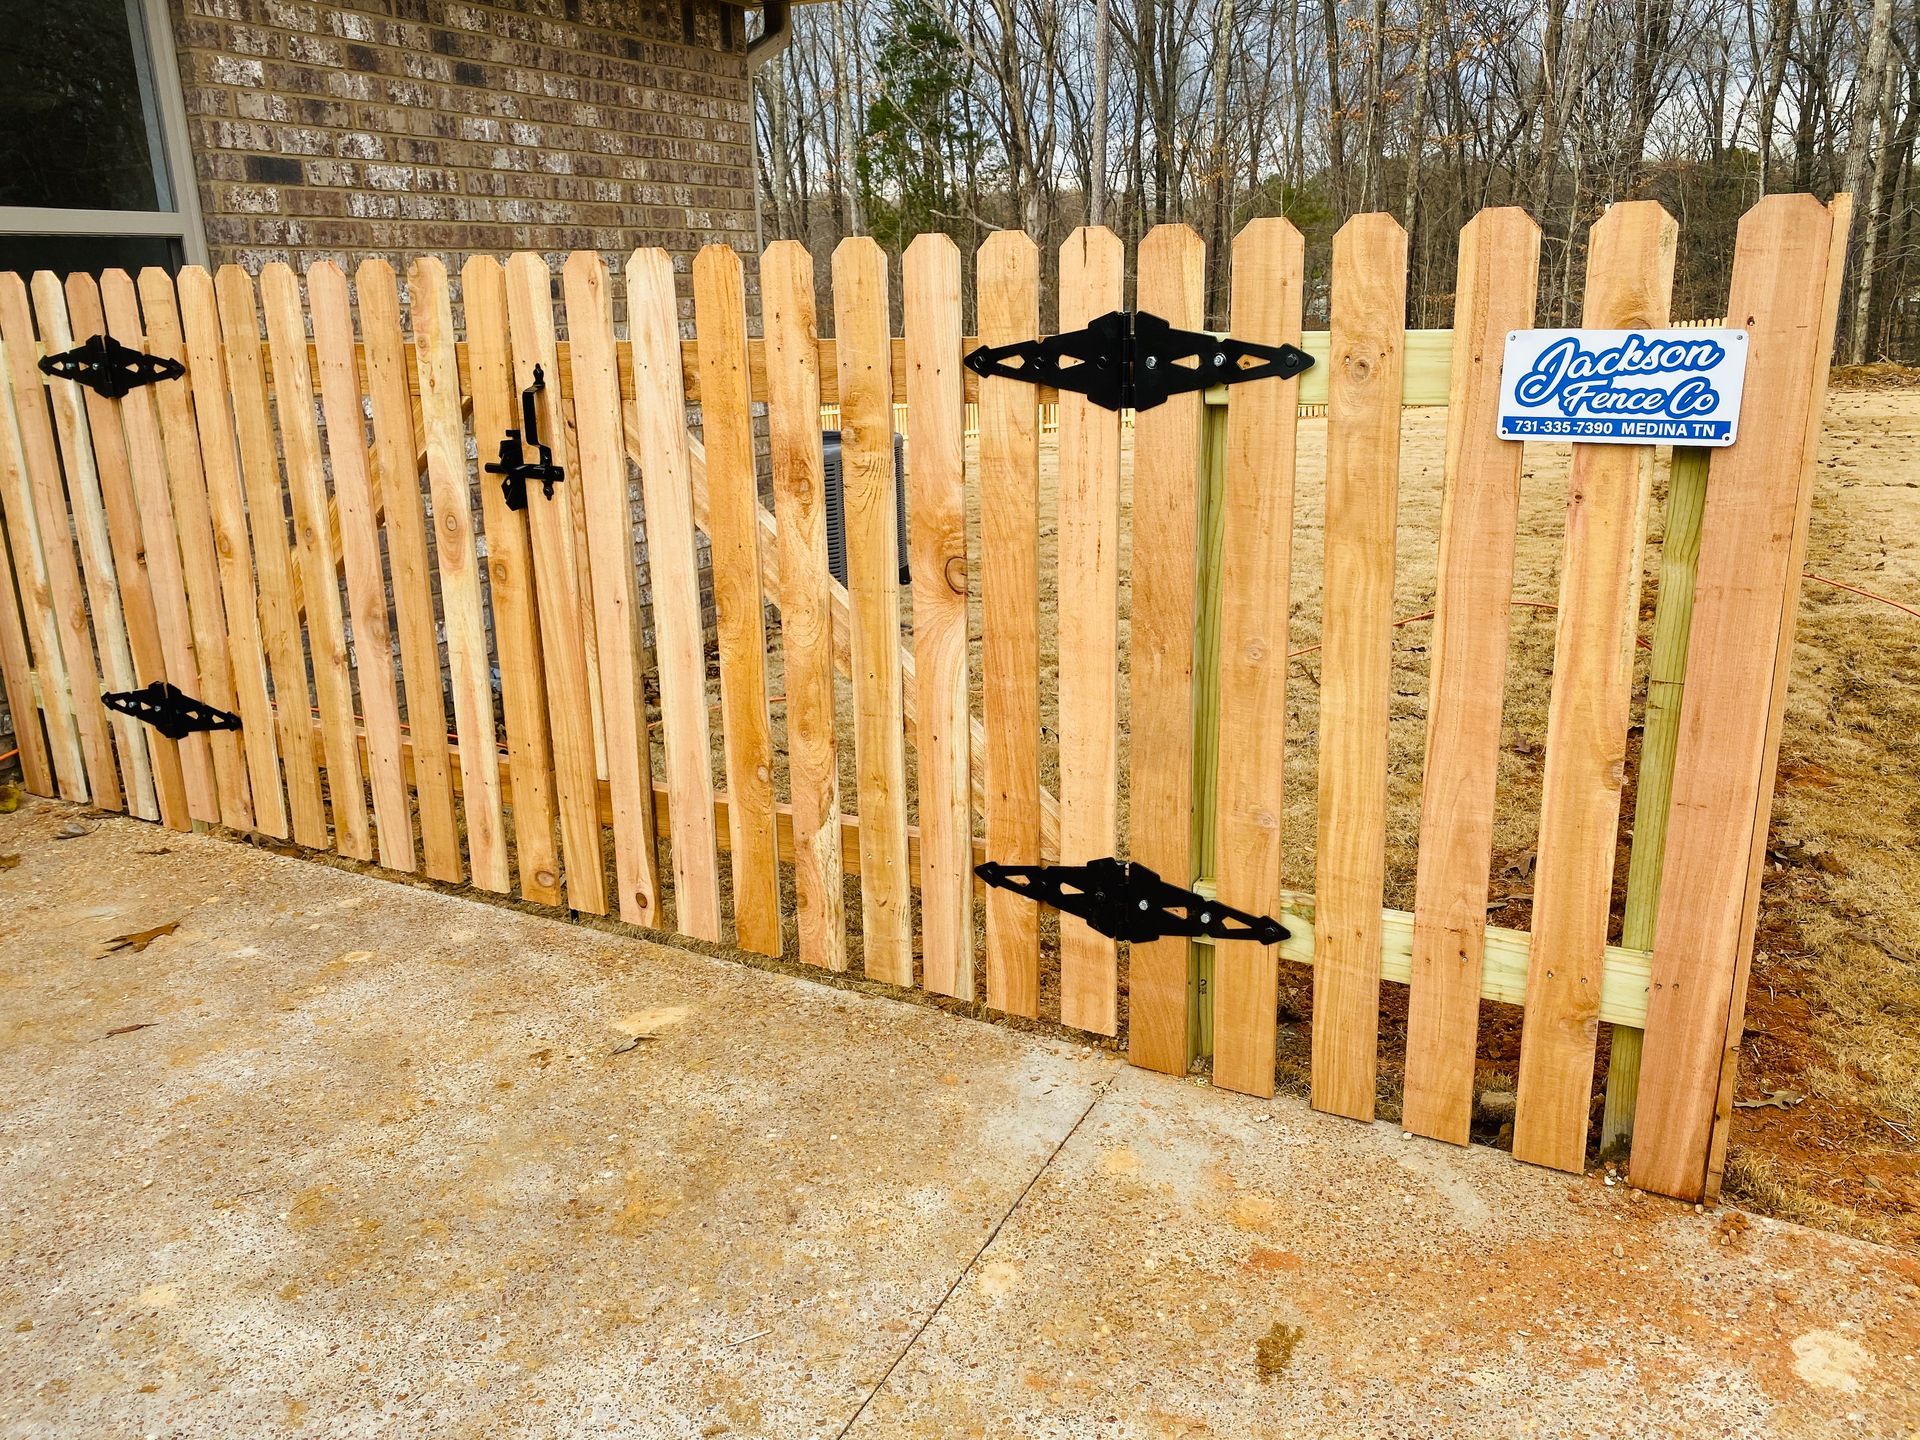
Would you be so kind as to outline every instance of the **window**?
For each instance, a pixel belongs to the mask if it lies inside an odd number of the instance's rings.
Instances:
[[[0,270],[93,270],[202,262],[206,258],[185,137],[185,117],[164,0],[0,0],[0,185]]]

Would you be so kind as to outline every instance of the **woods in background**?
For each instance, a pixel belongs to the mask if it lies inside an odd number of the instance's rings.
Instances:
[[[1916,311],[1914,149],[1920,78],[1914,0],[1024,0],[834,0],[794,8],[792,45],[755,75],[757,200],[762,239],[799,238],[823,252],[847,234],[871,233],[895,253],[921,231],[946,231],[969,253],[995,228],[1026,228],[1050,255],[1075,225],[1105,222],[1133,243],[1154,223],[1186,221],[1208,239],[1210,312],[1220,325],[1226,294],[1225,238],[1256,216],[1286,215],[1308,238],[1310,313],[1325,317],[1327,244],[1353,213],[1390,210],[1411,233],[1410,324],[1450,324],[1457,230],[1483,206],[1522,205],[1543,225],[1541,324],[1578,322],[1587,227],[1612,201],[1655,198],[1682,222],[1675,317],[1722,314],[1737,218],[1764,192],[1851,190],[1857,203],[1839,346],[1844,361],[1915,357],[1920,341]]]

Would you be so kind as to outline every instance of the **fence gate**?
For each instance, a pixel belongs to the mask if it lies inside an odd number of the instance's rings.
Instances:
[[[1438,1140],[1467,1141],[1481,999],[1525,1006],[1513,1148],[1519,1158],[1576,1171],[1589,1154],[1598,1024],[1613,1026],[1606,1133],[1632,1136],[1632,1182],[1687,1199],[1718,1191],[1848,212],[1776,195],[1741,222],[1727,317],[1751,336],[1739,443],[1674,455],[1624,931],[1608,944],[1653,447],[1575,445],[1558,610],[1531,934],[1486,925],[1522,456],[1493,425],[1505,332],[1532,324],[1540,232],[1519,210],[1487,210],[1462,231],[1453,332],[1405,330],[1406,236],[1388,215],[1356,216],[1333,240],[1329,332],[1303,336],[1304,243],[1285,220],[1256,220],[1232,242],[1230,344],[1191,344],[1203,324],[1203,243],[1183,226],[1153,229],[1136,254],[1131,305],[1122,242],[1103,228],[1075,231],[1059,255],[1058,317],[1040,316],[1040,255],[1026,236],[996,233],[974,257],[977,335],[964,333],[961,254],[944,236],[916,239],[899,266],[899,340],[888,257],[865,238],[835,250],[826,318],[807,251],[783,241],[759,257],[760,336],[750,336],[742,258],[711,246],[691,266],[695,341],[682,341],[679,282],[665,252],[569,255],[557,278],[539,255],[414,263],[337,268],[0,276],[0,659],[28,790],[165,823],[255,832],[408,872],[877,978],[1115,1037],[1138,1065],[1176,1074],[1210,1054],[1215,1084],[1261,1096],[1274,1091],[1279,963],[1312,965],[1312,1103],[1363,1120],[1375,1115],[1382,981],[1409,987],[1402,1126]],[[1444,403],[1447,439],[1414,910],[1382,910],[1401,410]],[[1280,889],[1297,415],[1325,406],[1326,507],[1315,891]],[[1278,918],[1287,940],[1155,937],[1063,912],[1055,929],[1019,890],[978,885],[974,866],[1080,865],[1122,856],[1245,916]],[[1594,227],[1582,324],[1609,329],[1666,323],[1677,227],[1657,205],[1620,203]],[[821,442],[824,405],[840,433],[847,586],[828,573]],[[897,553],[895,415],[909,431],[909,555]],[[1042,505],[1042,415],[1057,405],[1057,501]],[[1058,606],[1042,614],[1043,554]]]

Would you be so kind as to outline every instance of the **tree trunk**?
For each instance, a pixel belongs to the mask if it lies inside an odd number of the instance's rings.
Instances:
[[[1564,106],[1568,88],[1561,83],[1559,71],[1563,69],[1563,41],[1566,0],[1553,0],[1547,8],[1543,30],[1540,77],[1535,91],[1534,106],[1538,110],[1540,130],[1529,187],[1530,207],[1537,220],[1544,217],[1551,192],[1551,179],[1557,157],[1566,112]]]
[[[1872,282],[1873,239],[1878,227],[1878,208],[1885,198],[1874,161],[1873,135],[1876,124],[1882,120],[1882,99],[1890,66],[1891,0],[1874,0],[1866,48],[1855,91],[1848,146],[1840,189],[1854,195],[1854,234],[1860,237],[1854,261],[1854,286],[1856,294],[1846,352],[1848,364],[1864,364],[1867,345],[1866,322]]]
[[[832,58],[835,92],[838,106],[840,139],[836,165],[845,191],[847,234],[863,235],[866,230],[861,204],[855,155],[858,148],[851,91],[849,26],[845,14],[845,0],[836,0],[832,12],[833,41]]]
[[[1211,272],[1210,307],[1217,326],[1224,328],[1226,307],[1224,258],[1228,245],[1230,177],[1227,150],[1228,97],[1234,0],[1219,0],[1212,81],[1213,101],[1211,225],[1212,236],[1207,255]]]
[[[1329,166],[1333,205],[1336,217],[1343,220],[1347,212],[1344,99],[1341,84],[1342,38],[1338,0],[1322,0],[1322,11],[1325,32],[1329,114],[1328,137]]]
[[[1765,53],[1764,77],[1762,81],[1759,114],[1757,118],[1758,192],[1763,197],[1767,192],[1773,169],[1773,136],[1779,97],[1783,88],[1795,16],[1794,0],[1772,0],[1768,8],[1770,27]],[[1751,6],[1747,11],[1750,43],[1754,10]]]
[[[1419,265],[1420,219],[1422,184],[1422,160],[1427,124],[1428,96],[1427,77],[1437,10],[1440,0],[1421,0],[1417,26],[1415,56],[1411,78],[1411,116],[1406,158],[1406,170],[1402,209],[1407,237],[1410,272],[1410,304],[1416,324],[1422,318],[1424,299],[1423,268]]]
[[[1387,7],[1386,0],[1373,0],[1366,78],[1366,110],[1363,164],[1358,208],[1363,211],[1375,210],[1384,183],[1385,113],[1385,72]]]
[[[1089,222],[1097,227],[1106,223],[1108,99],[1111,54],[1109,0],[1095,0],[1095,33],[1093,82],[1091,192],[1089,198]]]
[[[1889,43],[1891,0],[1875,0],[1866,53],[1857,92],[1843,187],[1855,196],[1855,224],[1860,237],[1854,280],[1855,295],[1847,354],[1849,364],[1865,364],[1868,348],[1868,325],[1877,240],[1885,199],[1885,175],[1891,117],[1891,49]],[[1860,206],[1860,187],[1864,184],[1869,193],[1866,205]],[[1881,138],[1877,148],[1872,145],[1872,132],[1877,124]]]

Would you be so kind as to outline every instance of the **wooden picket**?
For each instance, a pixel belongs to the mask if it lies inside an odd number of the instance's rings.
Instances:
[[[1215,1085],[1263,1096],[1275,1090],[1280,965],[1313,967],[1312,1104],[1365,1120],[1377,1110],[1383,984],[1409,985],[1402,1125],[1455,1144],[1468,1139],[1480,1001],[1523,1006],[1514,1154],[1574,1170],[1591,1154],[1598,1024],[1646,1031],[1632,1179],[1692,1199],[1717,1189],[1752,940],[1846,206],[1771,196],[1742,222],[1729,316],[1752,337],[1741,443],[1712,453],[1689,635],[1654,639],[1686,681],[1676,744],[1648,750],[1642,796],[1672,795],[1654,926],[1608,943],[1652,447],[1575,445],[1564,550],[1532,935],[1486,926],[1522,447],[1494,436],[1501,346],[1531,321],[1541,235],[1519,210],[1484,211],[1461,232],[1455,332],[1405,330],[1406,236],[1387,215],[1354,217],[1332,244],[1329,331],[1305,335],[1306,246],[1286,220],[1256,220],[1231,243],[1230,323],[1237,339],[1302,345],[1318,362],[1299,379],[1238,382],[1124,416],[1060,386],[968,373],[961,254],[945,237],[921,237],[901,259],[902,337],[890,335],[890,259],[868,238],[834,253],[834,339],[819,337],[812,257],[789,241],[759,257],[757,337],[748,264],[723,246],[700,254],[684,293],[666,252],[469,259],[456,292],[439,260],[390,267],[243,270],[0,278],[0,668],[29,790],[184,827],[215,824],[531,900],[844,971],[855,939],[869,978],[973,1001],[982,959],[988,1008],[1124,1038],[1136,1065],[1177,1074],[1210,1051]],[[1449,407],[1415,911],[1383,910],[1400,411],[1413,402]],[[1115,942],[1071,915],[1045,947],[1039,907],[1015,893],[975,886],[975,864],[1077,863],[1117,854],[1290,929],[1284,943]],[[1327,409],[1315,893],[1282,890],[1289,592],[1299,415]],[[1585,322],[1604,329],[1664,324],[1677,227],[1655,204],[1623,202],[1593,229]],[[1028,341],[1039,333],[1040,255],[1028,236],[998,233],[975,256],[980,341]],[[1189,228],[1160,226],[1139,247],[1136,306],[1183,329],[1204,328],[1205,246]],[[1124,307],[1126,247],[1097,227],[1074,232],[1059,256],[1060,328]],[[183,363],[185,376],[109,398],[38,363],[96,333]],[[161,680],[239,718],[240,728],[173,741],[101,700]],[[1042,535],[1058,521],[1058,798],[1043,784]],[[562,479],[512,505],[495,460],[526,394]],[[821,407],[839,412],[850,586],[828,574]],[[839,685],[852,695],[854,795],[841,795]],[[1058,514],[1042,515],[1043,434],[1058,433]],[[981,603],[981,705],[972,705],[969,600]],[[896,499],[905,484],[910,543],[899,553]],[[902,625],[901,562],[911,562],[911,621]],[[654,692],[664,767],[654,779]]]
[[[866,975],[906,986],[913,981],[910,880],[906,842],[903,683],[899,645],[899,569],[892,432],[892,375],[886,255],[871,238],[854,238],[836,248],[833,267],[842,417],[842,470],[848,586],[852,607],[852,654],[864,962]]]
[[[67,798],[89,798],[74,721],[89,706],[88,651],[75,622],[85,618],[77,597],[62,505],[57,504],[57,474],[43,400],[35,380],[33,331],[20,278],[9,275],[0,289],[0,343],[6,349],[13,385],[24,396],[16,408],[13,435],[6,437],[4,511],[14,556],[13,571],[25,604],[22,659],[26,659],[25,641],[30,635],[37,688],[26,685],[24,674],[16,681],[26,696],[38,688],[47,710],[45,732],[33,720],[39,705],[13,709],[28,720],[32,735],[22,741],[23,760],[31,751],[29,781],[37,777],[41,793],[50,793],[56,777],[60,793]],[[96,802],[114,809],[111,762],[95,743]],[[79,676],[68,677],[62,642],[73,649]],[[65,638],[60,633],[62,615],[67,621]]]
[[[1691,1199],[1717,1189],[1732,1095],[1732,1058],[1738,1050],[1774,782],[1820,424],[1850,213],[1845,196],[1828,209],[1802,195],[1765,198],[1741,220],[1727,318],[1750,332],[1746,412],[1740,444],[1712,453],[1690,649],[1655,942],[1640,1103],[1629,1168],[1633,1183]]]
[[[320,398],[323,406],[353,638],[361,722],[365,735],[380,863],[387,868],[410,872],[416,868],[416,852],[403,763],[399,695],[393,663],[392,643],[359,381],[356,373],[353,322],[345,273],[333,262],[321,262],[308,271],[308,296]],[[308,551],[305,584],[311,613],[320,577],[333,578],[330,554]]]
[[[1201,444],[1202,397],[1190,392],[1140,414],[1135,421],[1132,515],[1130,826],[1127,853],[1171,883],[1186,888],[1194,879],[1194,686],[1198,501],[1194,458]],[[1129,1057],[1134,1064],[1166,1073],[1184,1073],[1189,1062],[1189,943],[1180,936],[1131,945],[1129,959]],[[1139,249],[1138,306],[1182,329],[1199,330],[1204,322],[1204,243],[1186,226],[1161,225],[1148,232]]]
[[[1240,386],[1229,406],[1223,496],[1222,610],[1220,643],[1216,893],[1223,902],[1257,914],[1276,914],[1280,897],[1283,772],[1297,383],[1268,378]],[[1244,940],[1217,947],[1214,1009],[1215,1083],[1246,1093],[1269,1096],[1275,1085],[1277,961],[1268,948]],[[1249,225],[1233,243],[1230,324],[1236,337],[1269,345],[1299,342],[1303,299],[1303,243],[1298,231],[1285,220],[1260,220]]]
[[[988,378],[980,384],[979,485],[981,490],[985,812],[985,851],[1001,864],[1038,864],[1042,855],[1039,759],[1039,457],[1035,393],[1019,380]],[[1038,332],[1038,251],[1025,234],[1003,232],[990,238],[979,250],[977,276],[980,339],[988,345],[1030,338]],[[1030,1018],[1039,1014],[1040,966],[1038,908],[1004,889],[989,892],[986,909],[987,1006]]]
[[[399,643],[405,699],[405,746],[415,793],[424,872],[433,879],[456,882],[463,877],[454,811],[451,754],[435,630],[425,512],[420,485],[423,460],[416,445],[397,283],[393,267],[383,260],[371,259],[358,266],[355,276],[372,441],[368,454],[372,502],[381,519],[392,574],[393,632]]]
[[[469,866],[474,884],[501,894],[510,890],[509,861],[502,810],[496,727],[471,488],[448,283],[444,264],[435,258],[421,258],[408,271],[427,478],[432,503],[434,548],[448,653],[447,668],[459,745],[458,760]]]
[[[910,546],[918,707],[917,744],[921,841],[922,948],[926,989],[970,1000],[974,994],[970,713],[967,632],[968,575],[966,538],[960,254],[949,237],[925,234],[910,244],[903,259],[904,327],[908,354],[907,405],[920,420],[911,443]]]
[[[834,689],[835,643],[830,571],[819,562],[827,547],[823,456],[817,433],[821,383],[813,263],[804,246],[788,240],[771,246],[761,260],[761,294],[766,340],[768,426],[776,509],[783,665],[786,688],[791,827],[799,958],[834,972],[847,969],[838,751]]]
[[[1061,398],[1058,501],[1058,720],[1061,823],[1060,861],[1075,865],[1115,853],[1117,844],[1117,690],[1120,497],[1119,412],[1094,405],[1082,395],[1064,393]],[[1061,1020],[1074,1027],[1110,1035],[1116,1027],[1117,945],[1080,918],[1063,913],[1060,923]],[[1122,305],[1124,252],[1117,236],[1102,226],[1077,229],[1060,249],[1060,332],[1079,329]]]
[[[594,913],[605,913],[604,853],[597,810],[596,707],[590,685],[587,652],[595,640],[580,575],[571,505],[582,487],[569,484],[549,498],[530,481],[526,508],[540,654],[543,662],[555,790],[561,835],[567,905]],[[507,293],[511,327],[513,392],[523,397],[530,391],[540,436],[565,474],[577,474],[561,403],[551,277],[544,259],[524,253],[514,255],[507,265]],[[552,385],[537,383],[551,376]]]
[[[571,369],[578,454],[577,478],[588,518],[590,581],[594,596],[609,787],[613,807],[617,909],[623,921],[649,925],[657,920],[659,891],[656,863],[649,736],[643,693],[638,604],[633,581],[633,533],[609,271],[602,256],[582,252],[569,257],[564,269],[565,301],[573,348]]]
[[[232,711],[237,703],[206,479],[188,386],[165,386],[155,392],[152,403],[159,416],[166,455],[167,490],[191,616],[191,635],[199,688],[194,692],[219,709]],[[145,346],[151,353],[185,364],[187,356],[173,281],[164,271],[149,267],[138,276],[138,293],[146,327]],[[251,830],[255,823],[241,736],[229,730],[207,735],[219,799],[219,820],[231,829]]]
[[[1374,1116],[1386,828],[1387,763],[1406,271],[1406,234],[1390,215],[1371,214],[1351,218],[1334,237],[1329,385],[1319,773],[1312,1090],[1315,1107],[1369,1122]]]
[[[1532,326],[1540,244],[1540,229],[1522,210],[1506,208],[1481,212],[1464,228],[1460,239],[1453,356],[1422,799],[1421,834],[1447,836],[1449,843],[1422,845],[1419,849],[1402,1123],[1408,1131],[1463,1145],[1469,1138],[1502,718],[1523,447],[1496,437],[1501,357],[1507,332]]]
[[[547,905],[560,902],[560,859],[554,836],[553,761],[547,722],[547,697],[541,678],[540,634],[534,608],[534,580],[528,525],[524,513],[508,508],[500,485],[484,474],[479,479],[487,553],[486,569],[500,676],[501,701],[511,773],[511,808],[521,896]],[[474,257],[463,266],[461,287],[468,332],[467,394],[476,435],[502,434],[522,424],[507,336],[507,295],[504,269],[490,257]]]
[[[701,251],[694,264],[695,312],[705,342],[700,351],[713,581],[715,600],[736,938],[741,948],[773,955],[781,953],[777,847],[774,818],[772,731],[768,700],[757,493],[747,361],[744,276],[738,255],[728,246],[709,246]]]
[[[1571,1171],[1582,1168],[1586,1148],[1598,1019],[1631,698],[1633,657],[1641,579],[1641,551],[1654,459],[1652,446],[1578,445],[1574,447],[1549,712],[1533,916],[1540,961],[1530,972],[1515,1115],[1514,1154]],[[1593,227],[1583,322],[1591,328],[1658,327],[1667,321],[1678,227],[1655,202],[1621,202]]]
[[[264,642],[293,840],[305,846],[325,848],[329,834],[320,782],[306,662],[299,622],[293,556],[288,538],[271,409],[253,282],[240,266],[221,267],[214,284],[244,490],[245,518],[233,501],[225,525],[235,542],[251,534],[253,570],[257,577],[260,630]],[[218,354],[210,333],[203,342],[211,354]],[[217,489],[209,498],[217,507],[224,502]],[[201,403],[214,402],[201,386]]]
[[[299,281],[289,266],[276,263],[262,267],[260,290],[273,372],[275,414],[282,445],[298,567],[300,608],[304,618],[334,832],[334,847],[343,855],[362,860],[373,859],[373,842],[356,728],[350,666],[316,411],[316,400]],[[266,498],[278,509],[278,493]]]
[[[653,596],[677,927],[685,934],[713,941],[721,939],[716,830],[706,690],[706,655],[699,592],[688,441],[680,420],[686,406],[677,346],[677,305],[671,257],[658,249],[634,252],[627,266],[627,296],[636,387],[655,398],[655,403],[636,407],[636,455],[641,472]]]

